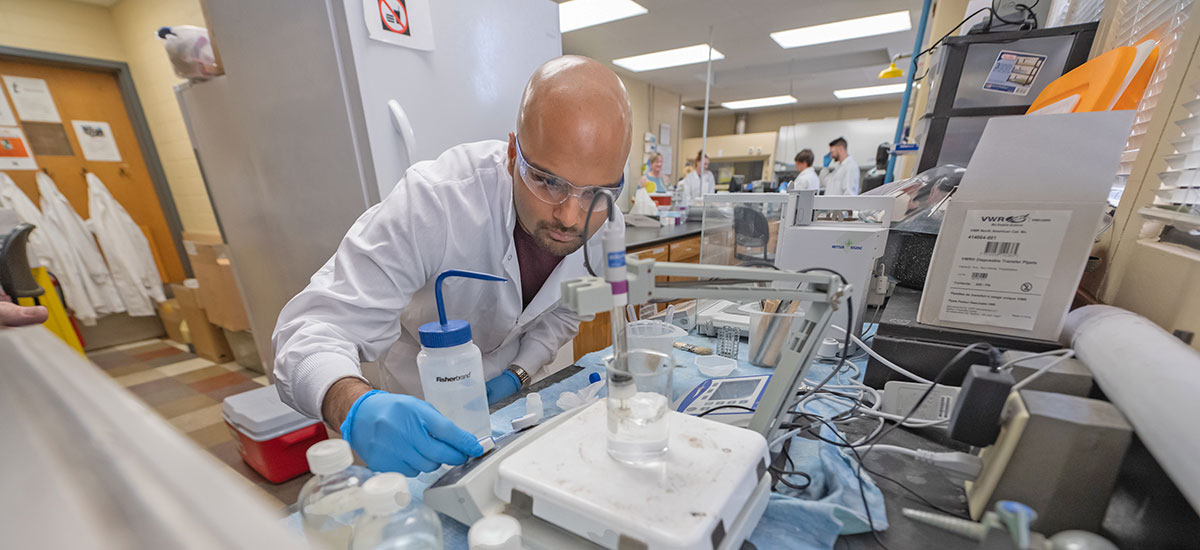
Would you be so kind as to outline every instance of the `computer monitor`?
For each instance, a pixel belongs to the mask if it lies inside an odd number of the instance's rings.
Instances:
[[[729,192],[733,193],[742,191],[744,187],[745,181],[745,176],[736,174],[731,177],[729,184]]]

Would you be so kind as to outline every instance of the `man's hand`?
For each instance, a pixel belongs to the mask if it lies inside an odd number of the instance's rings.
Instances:
[[[46,323],[48,317],[48,310],[43,306],[21,306],[10,302],[8,297],[0,292],[0,327],[14,327]]]
[[[372,391],[357,398],[342,425],[342,435],[369,467],[376,472],[393,471],[412,477],[422,472],[432,472],[444,464],[458,465],[473,457],[482,455],[483,449],[474,435],[461,429],[440,413],[429,403],[411,396]]]

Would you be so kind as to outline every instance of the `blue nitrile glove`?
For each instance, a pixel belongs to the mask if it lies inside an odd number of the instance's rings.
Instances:
[[[377,472],[398,472],[412,478],[423,472],[432,472],[444,464],[459,465],[469,458],[482,455],[483,449],[474,435],[458,427],[429,403],[411,396],[373,390],[359,397],[349,411],[341,427],[342,436],[366,463],[369,468]]]
[[[491,405],[510,396],[515,393],[520,389],[520,381],[517,375],[510,370],[506,369],[503,373],[489,380],[485,383],[488,404]]]

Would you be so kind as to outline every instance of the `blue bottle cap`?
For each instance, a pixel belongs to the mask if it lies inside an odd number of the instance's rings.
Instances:
[[[470,324],[463,320],[449,320],[444,324],[437,321],[421,325],[418,330],[420,343],[423,347],[432,348],[447,348],[470,342],[472,338]]]
[[[442,290],[442,282],[449,277],[459,277],[483,280],[505,282],[505,278],[483,273],[460,270],[449,270],[440,274],[435,281],[435,298],[439,316],[439,320],[421,325],[418,330],[419,340],[422,346],[428,348],[445,348],[457,346],[471,341],[472,337],[470,326],[465,320],[447,320],[445,312]]]

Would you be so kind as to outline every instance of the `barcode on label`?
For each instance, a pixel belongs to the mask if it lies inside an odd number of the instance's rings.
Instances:
[[[1014,242],[989,242],[985,244],[984,255],[1015,256],[1018,252],[1020,243]]]
[[[975,272],[971,273],[971,280],[984,280],[988,278],[988,273],[980,272]]]
[[[954,403],[954,397],[949,395],[941,395],[938,404],[937,419],[948,419],[951,417]]]

